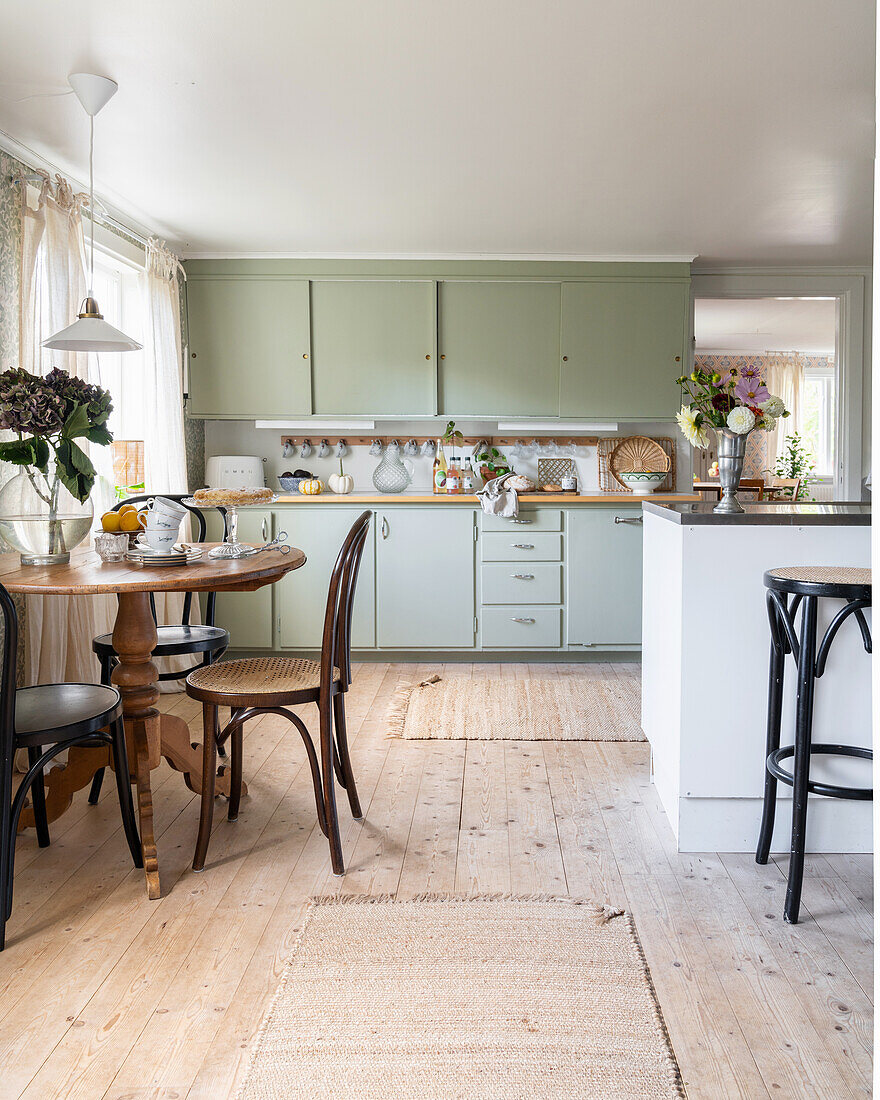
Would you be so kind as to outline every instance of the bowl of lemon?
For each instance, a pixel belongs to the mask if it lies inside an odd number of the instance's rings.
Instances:
[[[140,511],[132,504],[124,504],[117,510],[108,511],[101,516],[101,532],[96,534],[95,548],[104,561],[121,561],[126,551],[133,545],[138,533],[142,528],[147,515],[146,508]]]

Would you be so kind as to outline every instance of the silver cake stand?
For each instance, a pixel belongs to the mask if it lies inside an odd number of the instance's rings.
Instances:
[[[277,502],[277,494],[273,494],[271,499],[262,500],[253,505],[212,503],[208,504],[196,501],[193,497],[184,498],[182,504],[201,509],[208,507],[225,510],[225,519],[226,535],[223,543],[210,550],[208,556],[214,559],[238,559],[252,556],[266,549],[275,547],[282,539],[281,533],[276,540],[260,547],[255,547],[239,541],[237,533],[238,525],[238,514],[240,510],[256,507],[264,507]]]

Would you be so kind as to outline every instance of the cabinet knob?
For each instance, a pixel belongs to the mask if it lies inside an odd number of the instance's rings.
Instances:
[[[431,359],[431,355],[430,354],[426,354],[425,357],[426,360],[430,360]]]
[[[193,352],[192,354],[191,352],[191,358],[193,359],[197,358],[197,353]]]
[[[388,523],[387,518],[383,517],[381,527],[381,534],[383,539],[387,539],[389,534],[389,527]]]
[[[304,353],[302,357],[303,357],[304,360],[307,360],[309,357],[307,353]]]
[[[440,357],[441,360],[445,360],[446,357],[445,354],[441,354]]]
[[[640,525],[644,522],[642,516],[636,517],[625,517],[617,515],[614,518],[614,524],[625,524]]]
[[[568,356],[563,355],[562,360],[563,362],[567,362],[568,360]]]
[[[678,355],[674,357],[674,361],[676,362],[680,362],[681,360],[681,356],[678,356]]]

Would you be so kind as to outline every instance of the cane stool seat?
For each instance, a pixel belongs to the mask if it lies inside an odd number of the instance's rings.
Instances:
[[[870,598],[872,579],[870,568],[829,565],[825,566],[800,566],[773,568],[765,573],[764,582],[766,587],[795,594],[823,596],[831,598]]]
[[[235,707],[243,705],[265,705],[313,701],[319,697],[321,671],[319,662],[307,659],[271,656],[218,662],[191,672],[186,681],[188,694],[204,702]],[[333,667],[333,678],[334,689],[341,683],[341,673],[339,667]]]

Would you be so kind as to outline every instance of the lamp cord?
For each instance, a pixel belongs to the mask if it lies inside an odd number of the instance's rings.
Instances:
[[[94,269],[94,188],[93,184],[94,138],[94,115],[90,115],[89,173],[89,209],[90,231],[89,278],[88,297],[93,297]]]

